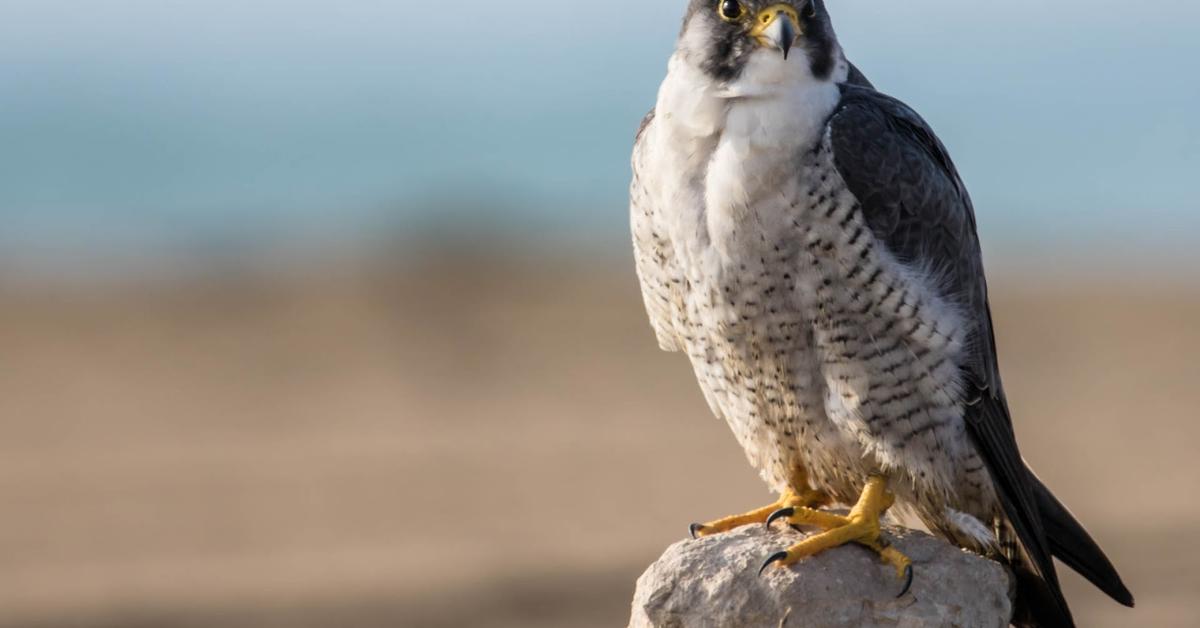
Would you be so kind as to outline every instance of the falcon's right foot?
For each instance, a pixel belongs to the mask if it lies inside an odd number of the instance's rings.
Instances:
[[[887,489],[888,479],[881,475],[873,475],[868,480],[857,503],[846,516],[803,508],[787,507],[772,515],[765,521],[768,526],[775,520],[783,519],[794,525],[801,525],[821,528],[825,530],[769,557],[760,570],[760,574],[773,564],[786,566],[823,551],[849,543],[856,543],[873,550],[887,563],[893,566],[904,585],[898,597],[903,596],[910,588],[913,578],[912,561],[882,537],[880,519],[886,510],[893,505],[895,498]]]
[[[704,524],[692,523],[689,529],[693,538],[697,538],[726,532],[745,525],[756,524],[764,524],[771,515],[782,509],[789,508],[809,510],[827,505],[832,502],[827,495],[820,491],[809,489],[799,492],[790,489],[773,504],[742,514],[729,516]]]

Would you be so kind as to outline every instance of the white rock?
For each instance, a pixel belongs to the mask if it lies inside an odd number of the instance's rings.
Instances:
[[[1013,580],[1006,567],[920,532],[888,527],[885,536],[914,561],[914,579],[910,592],[896,599],[904,583],[872,552],[855,544],[833,549],[785,568],[772,565],[760,577],[757,571],[767,557],[806,536],[781,525],[769,532],[756,524],[718,535],[675,543],[638,579],[629,628],[755,627],[854,628],[881,626],[906,628],[959,627],[979,628],[1007,626],[1012,613]]]

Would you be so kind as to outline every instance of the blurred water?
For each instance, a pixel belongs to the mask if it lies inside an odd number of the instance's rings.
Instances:
[[[682,0],[500,3],[471,0],[451,4],[258,0],[159,1],[6,0],[0,14],[0,251],[31,263],[92,264],[121,259],[144,263],[185,250],[206,254],[261,247],[357,242],[385,230],[403,235],[432,228],[513,235],[543,241],[563,237],[616,241],[624,231],[630,135],[653,98],[682,13]],[[1121,259],[1188,259],[1200,226],[1191,181],[1200,170],[1200,84],[1194,78],[1200,43],[1194,35],[1200,7],[1182,0],[1006,2],[828,0],[844,46],[878,86],[918,107],[949,145],[974,194],[986,238],[1000,243],[1001,254],[1063,246]]]

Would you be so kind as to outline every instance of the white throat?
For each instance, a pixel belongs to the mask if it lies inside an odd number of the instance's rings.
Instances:
[[[762,222],[772,217],[752,215],[757,199],[788,177],[795,178],[797,158],[820,142],[827,121],[841,97],[837,82],[844,80],[849,65],[840,61],[832,77],[822,79],[814,77],[802,49],[785,60],[779,50],[756,50],[737,80],[721,84],[688,60],[694,56],[680,50],[673,55],[657,101],[654,139],[655,151],[670,173],[662,206],[675,209],[678,228],[693,234],[706,234],[705,240],[718,247],[748,221]]]

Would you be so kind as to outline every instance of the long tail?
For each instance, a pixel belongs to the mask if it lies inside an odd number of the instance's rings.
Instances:
[[[1030,470],[1028,474],[1046,546],[1051,554],[1079,573],[1119,603],[1132,607],[1134,602],[1132,595],[1109,560],[1088,533],[1069,511]],[[1009,521],[1002,536],[1010,564],[1017,578],[1017,605],[1012,625],[1022,628],[1049,628],[1072,627],[1074,624],[1064,598],[1052,562],[1034,559],[1029,553],[1027,545],[1021,543],[1013,522]]]
[[[1128,607],[1134,607],[1134,598],[1110,561],[1083,527],[1030,469],[1029,473],[1051,553],[1117,602]]]

